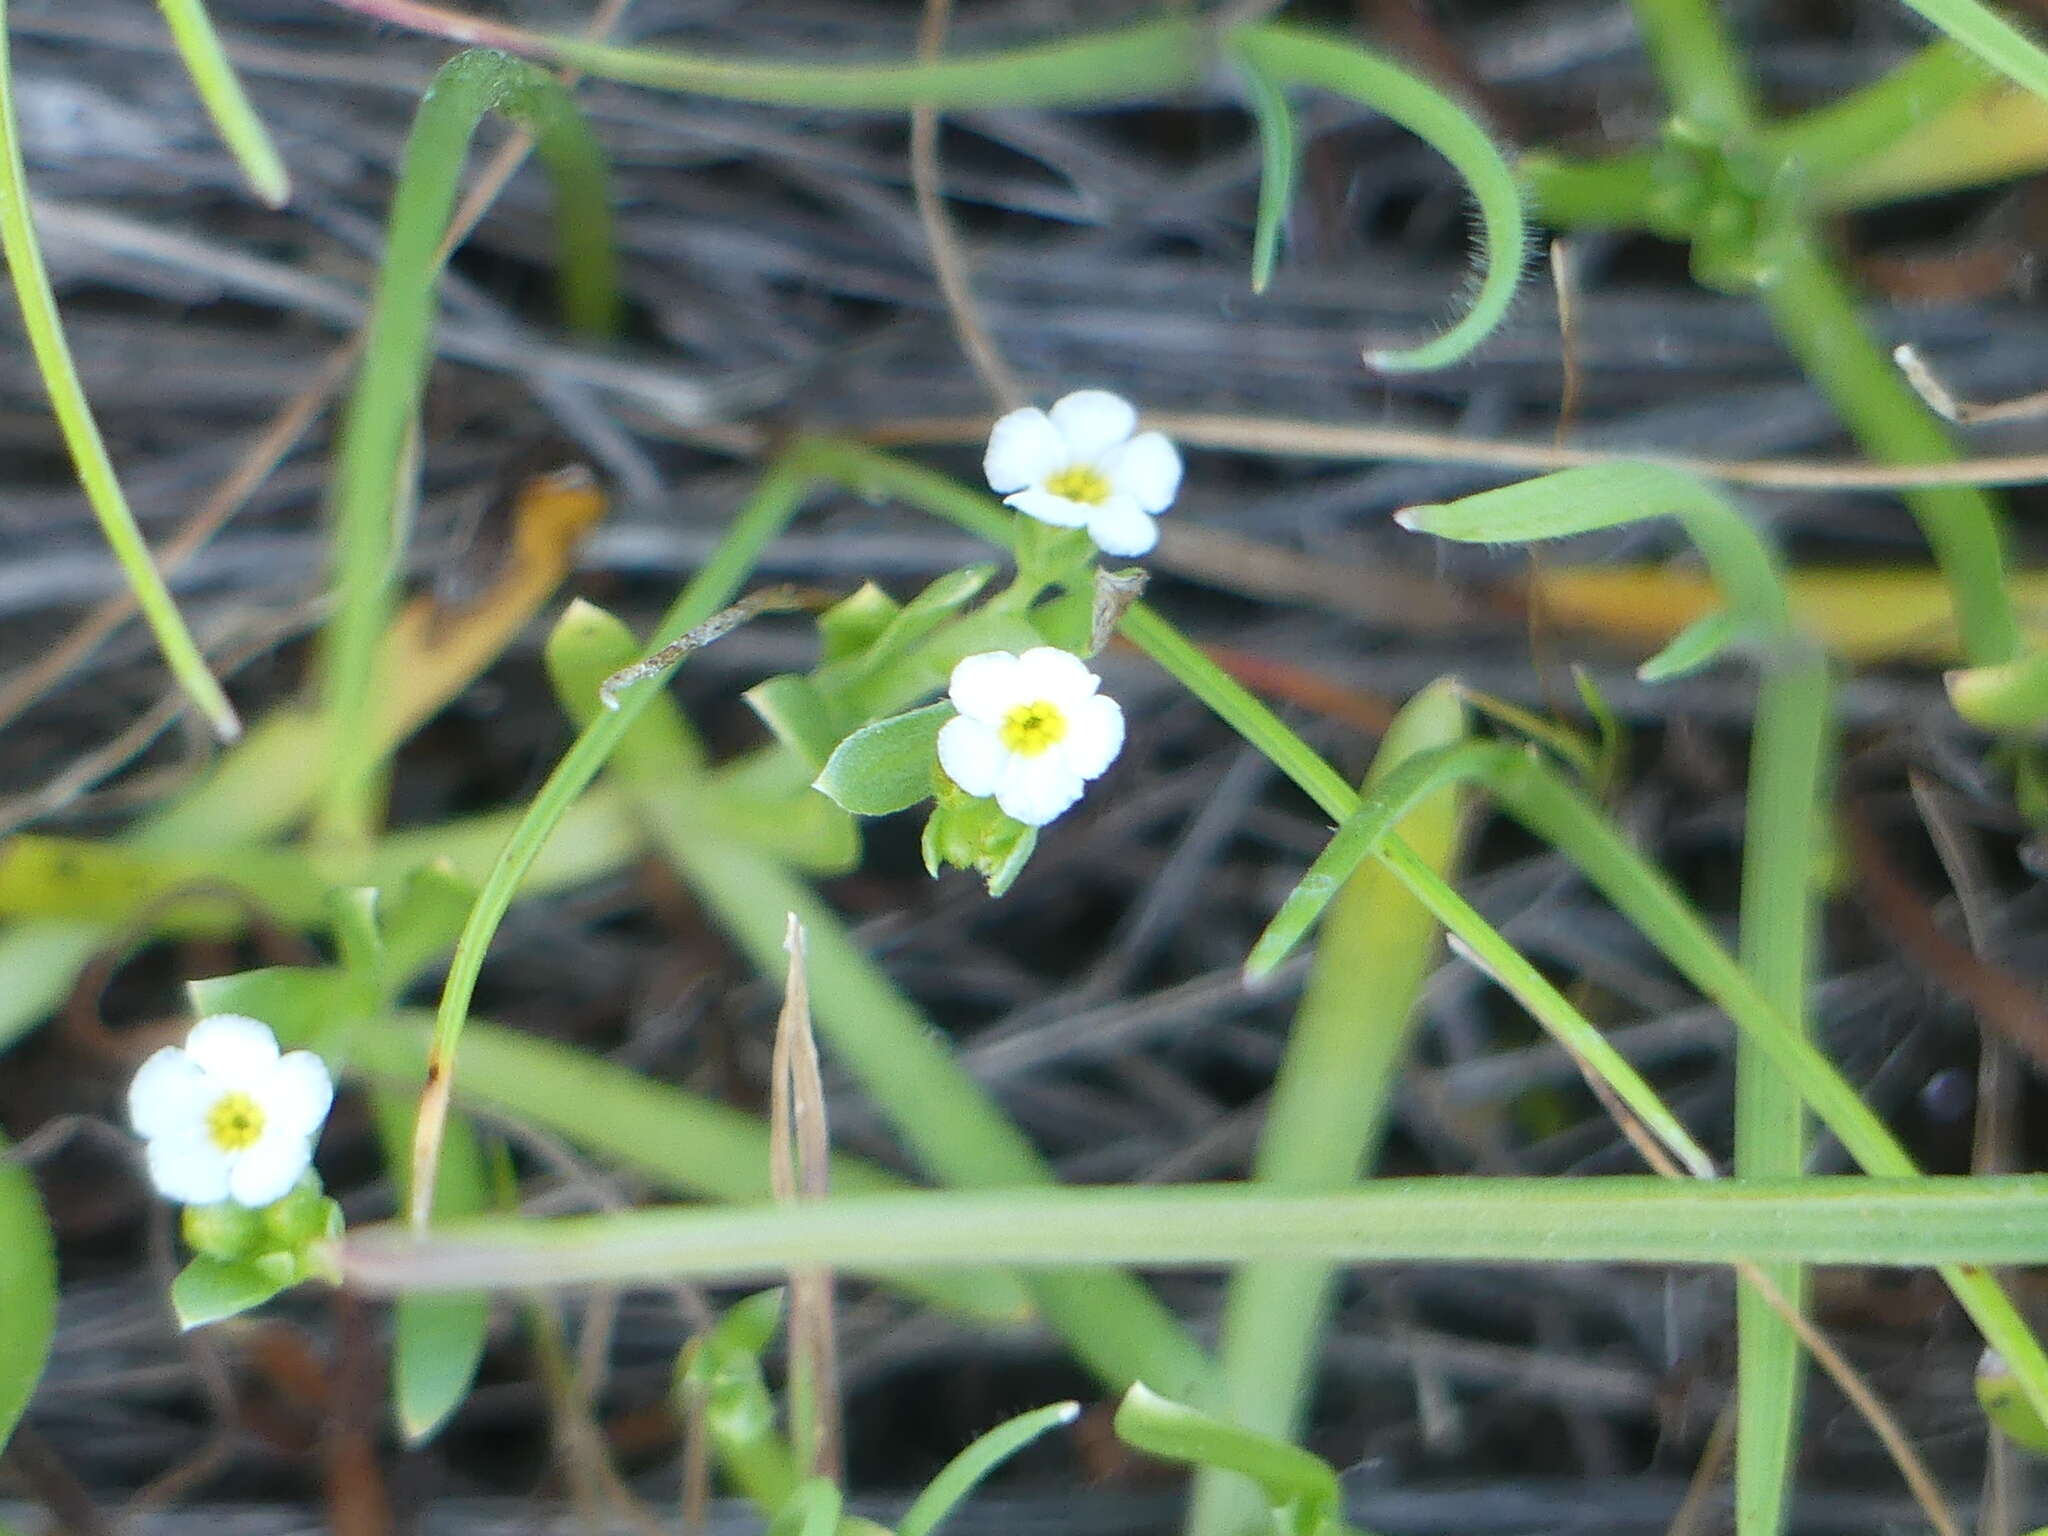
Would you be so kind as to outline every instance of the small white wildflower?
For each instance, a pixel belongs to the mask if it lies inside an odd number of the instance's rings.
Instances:
[[[1101,775],[1116,758],[1124,739],[1124,717],[1116,702],[1098,693],[1099,680],[1076,656],[1054,647],[1036,647],[1019,654],[991,651],[962,659],[951,672],[949,694],[960,713],[941,728],[937,741],[938,760],[947,775],[970,796],[995,798],[1003,813],[1033,828],[1049,823],[1079,799],[1085,782]]]
[[[165,1046],[146,1059],[129,1087],[129,1116],[134,1129],[145,1140],[150,1177],[166,1198],[199,1206],[229,1199],[250,1209],[266,1206],[287,1195],[310,1164],[313,1144],[332,1103],[332,1082],[323,1061],[309,1051],[281,1055],[270,1027],[247,1016],[221,1013],[197,1021],[183,1047]]]
[[[1065,528],[1086,528],[1096,545],[1108,555],[1133,558],[1148,553],[1158,541],[1156,517],[1174,502],[1182,477],[1182,463],[1172,443],[1158,431],[1135,433],[1137,413],[1129,402],[1105,390],[1084,390],[1065,395],[1047,411],[1028,407],[1006,413],[993,426],[983,466],[990,486],[1012,507],[1044,523]]]

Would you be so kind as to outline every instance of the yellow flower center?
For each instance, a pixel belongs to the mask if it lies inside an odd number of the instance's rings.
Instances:
[[[1097,507],[1106,502],[1111,493],[1109,482],[1098,470],[1086,465],[1073,465],[1054,474],[1045,482],[1045,490],[1069,501]]]
[[[224,1153],[244,1151],[261,1137],[265,1123],[265,1114],[253,1097],[243,1091],[232,1091],[219,1098],[207,1113],[206,1122],[208,1133],[215,1146]]]
[[[998,733],[1003,744],[1012,752],[1027,757],[1040,755],[1062,740],[1068,731],[1068,721],[1058,707],[1045,699],[1017,706],[1006,713]]]

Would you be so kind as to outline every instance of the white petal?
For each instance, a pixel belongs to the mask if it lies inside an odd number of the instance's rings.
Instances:
[[[1097,696],[1083,701],[1068,711],[1068,732],[1059,744],[1059,751],[1069,768],[1082,778],[1091,780],[1100,776],[1118,756],[1124,741],[1125,729],[1123,713],[1115,700]]]
[[[154,1138],[147,1144],[147,1166],[152,1183],[167,1198],[185,1204],[209,1204],[227,1198],[229,1182],[229,1160],[202,1130],[192,1133]]]
[[[1001,495],[1040,483],[1068,465],[1068,451],[1063,437],[1045,412],[1032,406],[1010,412],[998,419],[992,428],[984,459],[984,471],[991,489]]]
[[[941,768],[963,791],[972,796],[985,797],[993,793],[1003,769],[1011,755],[1003,745],[995,729],[985,722],[962,715],[948,722],[941,728],[937,740],[937,754]]]
[[[206,1073],[222,1085],[253,1089],[278,1060],[279,1048],[271,1028],[256,1019],[236,1014],[219,1014],[200,1019],[187,1037],[185,1050]]]
[[[308,1139],[318,1132],[331,1106],[333,1094],[332,1080],[322,1059],[310,1051],[293,1051],[283,1056],[269,1072],[257,1097],[268,1124]]]
[[[1041,646],[1028,649],[1018,656],[1013,686],[1016,703],[1047,701],[1063,711],[1095,694],[1100,681],[1076,655],[1056,647]]]
[[[189,1134],[203,1130],[204,1116],[220,1091],[187,1052],[175,1046],[166,1046],[153,1053],[136,1073],[128,1092],[129,1120],[136,1133],[145,1139]]]
[[[305,1137],[280,1130],[267,1129],[255,1143],[234,1157],[228,1176],[228,1195],[238,1203],[251,1208],[262,1208],[280,1199],[292,1189],[311,1161],[311,1145]]]
[[[1124,398],[1104,390],[1083,390],[1066,395],[1052,406],[1048,415],[1067,445],[1070,461],[1095,465],[1113,449],[1126,442],[1135,430],[1137,412]]]
[[[966,657],[956,664],[949,678],[949,697],[961,714],[994,725],[1014,706],[1029,701],[1018,680],[1018,657],[1006,651],[992,651]]]
[[[1082,794],[1083,780],[1065,764],[1058,754],[1049,753],[1033,758],[1012,755],[996,787],[995,796],[1001,809],[1016,820],[1032,827],[1045,826],[1072,805]]]
[[[1104,553],[1125,558],[1139,557],[1149,553],[1156,544],[1158,536],[1157,521],[1129,497],[1117,493],[1100,506],[1092,509],[1088,529],[1091,538]]]
[[[1160,432],[1147,432],[1137,436],[1105,459],[1102,469],[1117,494],[1130,497],[1142,510],[1156,515],[1171,506],[1180,487],[1183,473],[1182,461],[1173,444]]]
[[[1034,486],[1005,497],[1005,503],[1027,516],[1056,527],[1077,528],[1086,525],[1093,508],[1087,504],[1072,500]]]

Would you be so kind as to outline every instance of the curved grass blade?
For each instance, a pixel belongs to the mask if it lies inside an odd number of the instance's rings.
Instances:
[[[1197,1466],[1235,1472],[1257,1484],[1271,1510],[1267,1527],[1281,1536],[1322,1536],[1340,1527],[1341,1497],[1337,1476],[1328,1463],[1289,1442],[1227,1422],[1161,1396],[1140,1383],[1130,1388],[1117,1408],[1113,1426],[1120,1439],[1151,1456]]]
[[[290,198],[289,175],[274,144],[252,106],[229,59],[202,0],[159,0],[159,5],[175,45],[205,109],[256,195],[271,208],[282,207]]]
[[[1070,1400],[1020,1414],[982,1435],[958,1454],[927,1484],[897,1525],[896,1536],[927,1536],[999,1465],[1051,1430],[1073,1423],[1080,1415],[1080,1405]]]
[[[34,227],[13,95],[6,0],[0,0],[0,254],[4,254],[36,365],[81,484],[106,539],[177,683],[225,742],[235,739],[242,730],[236,713],[210,671],[154,563],[123,492],[80,381],[63,330]]]
[[[425,385],[444,240],[469,142],[486,112],[498,111],[531,133],[554,186],[564,306],[574,325],[600,335],[610,328],[618,305],[605,160],[562,84],[530,64],[493,51],[473,50],[444,64],[421,101],[407,145],[388,220],[386,247],[368,317],[362,364],[341,424],[331,499],[333,612],[322,638],[317,679],[332,746],[319,826],[336,841],[359,841],[371,831],[382,750],[374,727],[381,687],[377,653],[390,620],[401,554],[394,467],[403,463]]]
[[[1375,108],[1424,140],[1450,161],[1470,187],[1480,215],[1485,268],[1465,315],[1434,340],[1411,349],[1367,352],[1367,365],[1386,371],[1416,371],[1444,367],[1463,358],[1495,329],[1507,311],[1523,270],[1527,236],[1521,188],[1497,147],[1474,119],[1438,91],[1402,69],[1343,42],[1287,26],[1267,24],[1239,29],[1231,38],[1231,50],[1253,71],[1275,80],[1329,90]]]

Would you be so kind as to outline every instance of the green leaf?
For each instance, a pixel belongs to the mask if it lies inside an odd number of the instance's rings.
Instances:
[[[932,796],[937,734],[956,711],[950,703],[941,702],[863,727],[837,745],[815,782],[815,787],[848,812],[878,817],[906,809]]]
[[[1113,1425],[1119,1437],[1142,1452],[1168,1460],[1237,1472],[1258,1484],[1272,1508],[1276,1530],[1294,1536],[1314,1536],[1337,1521],[1341,1507],[1337,1477],[1327,1463],[1292,1444],[1233,1425],[1154,1393],[1141,1383],[1131,1387],[1117,1410]]]
[[[1758,638],[1754,627],[1730,609],[1704,615],[1686,626],[1663,648],[1639,666],[1637,676],[1646,683],[1658,683],[1682,677],[1705,668],[1727,652]]]
[[[895,1536],[928,1536],[998,1466],[1047,1432],[1076,1421],[1081,1405],[1070,1400],[1020,1414],[984,1434],[955,1456],[925,1487],[899,1522]]]
[[[777,1510],[789,1500],[799,1484],[793,1454],[777,1428],[777,1415],[761,1361],[781,1323],[785,1291],[778,1288],[750,1295],[733,1304],[708,1331],[690,1342],[678,1357],[671,1396],[680,1415],[697,1412],[727,1474],[760,1508]]]
[[[1252,291],[1263,295],[1269,285],[1276,262],[1284,223],[1293,199],[1300,150],[1297,124],[1283,86],[1253,62],[1252,56],[1240,52],[1238,61],[1248,88],[1248,98],[1261,138],[1262,165],[1256,216],[1252,265]]]
[[[822,768],[845,731],[823,694],[809,678],[793,673],[772,677],[748,690],[742,697],[769,729],[814,775]]]
[[[387,894],[382,903],[381,927],[386,976],[395,996],[422,970],[452,948],[477,892],[475,884],[461,875],[447,859],[437,859],[413,871],[394,897]]]
[[[835,1484],[822,1476],[806,1479],[776,1513],[767,1528],[767,1536],[832,1536],[839,1522],[844,1499]]]
[[[849,596],[825,611],[817,620],[822,642],[822,663],[829,664],[845,660],[866,650],[887,628],[890,623],[902,610],[902,605],[870,580]]]
[[[459,1407],[471,1388],[487,1343],[489,1312],[488,1294],[478,1291],[436,1296],[407,1296],[397,1303],[393,1343],[392,1389],[397,1423],[410,1444],[424,1442]],[[435,1210],[445,1216],[473,1215],[490,1208],[490,1193],[483,1155],[474,1129],[466,1117],[456,1113],[447,1121],[436,1178]],[[382,1089],[371,1094],[373,1116],[386,1167],[405,1204],[409,1200],[414,1098]]]
[[[288,1287],[297,1277],[289,1255],[273,1254],[253,1261],[227,1261],[196,1255],[172,1282],[169,1295],[181,1327],[187,1330],[243,1313],[256,1307]]]
[[[41,1376],[55,1328],[57,1282],[54,1247],[45,1213],[30,1170],[12,1157],[10,1144],[0,1137],[0,1296],[6,1299],[0,1306],[0,1449],[4,1449]]]
[[[386,957],[378,917],[379,890],[369,887],[351,887],[331,892],[328,901],[331,927],[343,969],[355,979],[367,995],[381,998],[385,992]]]
[[[2048,722],[2048,652],[2036,651],[2010,662],[1960,669],[1949,673],[1945,681],[1952,705],[1963,719],[1983,729],[1997,731],[2032,731]]]
[[[238,1013],[266,1022],[287,1048],[305,1048],[328,1054],[326,1044],[332,1032],[375,1010],[375,1000],[365,993],[359,980],[340,971],[326,968],[272,967],[187,983],[186,992],[195,1014]]]

